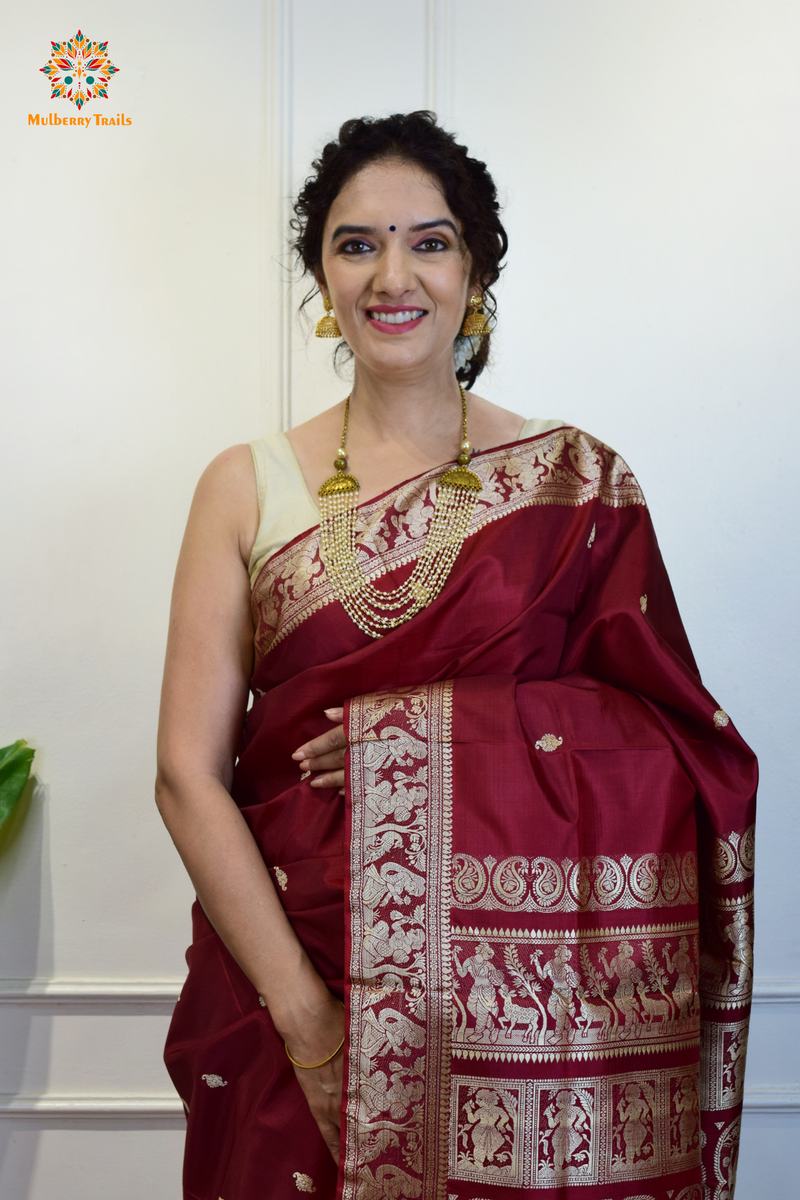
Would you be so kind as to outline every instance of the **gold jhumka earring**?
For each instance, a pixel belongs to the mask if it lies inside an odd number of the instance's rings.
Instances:
[[[332,314],[332,302],[329,296],[325,295],[323,299],[325,315],[319,319],[315,332],[315,336],[321,338],[341,338],[342,335],[335,315]]]
[[[346,440],[350,397],[346,398],[342,440],[333,464],[337,473],[325,481],[319,489],[320,527],[320,551],[335,595],[355,624],[370,637],[377,638],[408,621],[437,597],[442,589],[468,532],[478,495],[483,490],[479,477],[468,468],[474,450],[468,439],[466,394],[459,383],[462,406],[462,438],[456,466],[446,471],[438,481],[437,495],[427,537],[411,574],[405,582],[390,590],[378,589],[359,566],[355,535],[355,512],[358,505],[360,483],[347,470]]]
[[[461,335],[468,337],[480,337],[487,336],[491,331],[489,321],[483,310],[483,297],[479,294],[474,294],[470,297],[469,304],[473,311],[466,315],[461,330]]]

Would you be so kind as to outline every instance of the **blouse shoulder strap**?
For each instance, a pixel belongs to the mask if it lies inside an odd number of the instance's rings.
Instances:
[[[260,522],[249,565],[251,583],[268,558],[301,533],[317,524],[320,518],[309,494],[293,449],[285,434],[278,433],[250,442],[258,491]]]

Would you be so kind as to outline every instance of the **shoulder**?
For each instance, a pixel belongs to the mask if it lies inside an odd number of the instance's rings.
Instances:
[[[255,487],[255,474],[251,449],[249,444],[239,444],[230,447],[218,454],[207,466],[200,477],[197,487],[198,493],[222,499],[235,496]]]
[[[248,444],[239,444],[228,448],[215,457],[204,470],[196,487],[190,520],[210,530],[236,537],[243,558],[247,560],[258,530],[259,518],[258,490],[252,452]]]
[[[625,507],[631,505],[646,505],[643,493],[631,469],[624,458],[604,441],[576,427],[565,427],[565,449],[567,457],[580,475],[596,481],[599,488],[599,500],[613,507]]]
[[[539,433],[525,430],[511,452],[516,470],[520,465],[526,478],[530,476],[530,486],[541,494],[544,502],[581,505],[593,499],[616,509],[633,505],[645,506],[644,496],[632,471],[622,456],[600,439],[575,426],[546,422],[548,428]]]

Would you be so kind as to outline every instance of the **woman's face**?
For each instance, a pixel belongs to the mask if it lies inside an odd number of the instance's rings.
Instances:
[[[335,199],[328,214],[323,236],[321,291],[330,295],[341,331],[358,362],[382,375],[441,365],[452,367],[453,343],[463,320],[470,289],[470,256],[462,244],[460,223],[449,209],[437,181],[416,164],[385,160],[367,165],[349,181]]]

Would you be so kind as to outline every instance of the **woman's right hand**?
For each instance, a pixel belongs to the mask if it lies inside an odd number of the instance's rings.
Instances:
[[[311,1068],[294,1066],[295,1075],[304,1093],[313,1117],[334,1160],[338,1165],[339,1153],[344,1053],[343,1045],[330,1061],[319,1067]],[[332,1004],[324,1016],[314,1023],[314,1027],[287,1037],[286,1044],[293,1058],[300,1063],[315,1063],[325,1058],[344,1038],[344,1009],[340,1002],[331,996]]]
[[[342,722],[344,713],[342,708],[325,709],[325,715],[329,721],[338,722],[334,728],[304,744],[295,751],[292,757],[303,772],[322,771],[310,781],[312,788],[328,788],[337,787],[343,791],[345,781],[344,774],[344,756],[347,745],[347,739]]]

